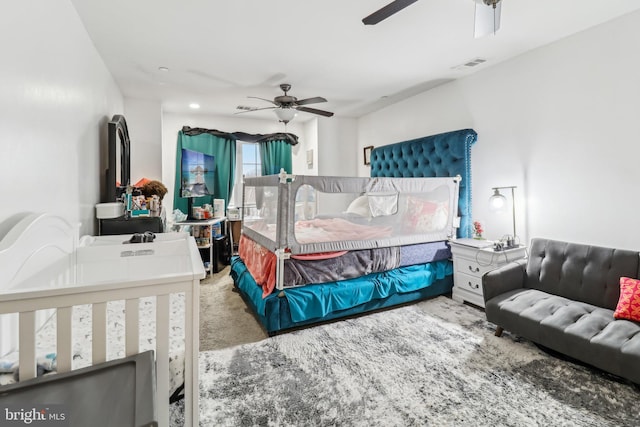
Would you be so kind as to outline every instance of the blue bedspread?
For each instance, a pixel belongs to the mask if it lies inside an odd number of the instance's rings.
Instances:
[[[405,293],[429,286],[435,281],[452,273],[452,264],[447,260],[424,264],[405,267],[348,280],[319,285],[311,285],[290,289],[285,289],[283,292],[289,303],[291,317],[294,322],[300,322],[312,319],[325,317],[329,313],[354,307],[373,300],[385,298],[392,294]]]
[[[251,301],[255,308],[257,314],[264,322],[270,316],[266,309],[273,299],[286,298],[291,316],[291,321],[298,323],[323,318],[331,313],[359,306],[368,302],[385,298],[395,294],[402,294],[429,287],[438,280],[453,274],[453,269],[451,261],[445,260],[425,264],[408,266],[381,273],[375,273],[359,278],[329,283],[310,285],[276,291],[263,300],[262,290],[255,282],[239,257],[233,257],[231,264],[231,273],[236,284]]]

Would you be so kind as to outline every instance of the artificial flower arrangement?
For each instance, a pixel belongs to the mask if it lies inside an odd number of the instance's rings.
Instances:
[[[473,230],[474,238],[477,239],[483,239],[483,235],[482,237],[483,231],[484,231],[480,222],[478,221],[474,221],[473,224]]]

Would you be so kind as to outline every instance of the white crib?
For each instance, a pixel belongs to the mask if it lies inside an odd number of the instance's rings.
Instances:
[[[159,426],[167,426],[169,418],[169,339],[170,318],[169,301],[171,294],[185,293],[184,338],[185,425],[197,426],[198,422],[199,281],[206,276],[194,239],[185,233],[160,233],[154,243],[122,244],[127,236],[86,237],[79,241],[77,227],[58,217],[46,214],[27,214],[0,242],[0,357],[12,350],[19,349],[19,381],[36,377],[36,332],[55,309],[57,325],[56,347],[58,372],[69,372],[72,368],[72,306],[88,304],[92,305],[92,364],[107,361],[107,302],[125,300],[125,355],[130,356],[139,352],[139,298],[156,297],[155,341],[156,371],[156,405]]]

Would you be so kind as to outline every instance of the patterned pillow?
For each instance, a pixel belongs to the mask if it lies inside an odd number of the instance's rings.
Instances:
[[[405,219],[405,230],[411,232],[427,233],[444,229],[447,225],[448,213],[448,205],[445,203],[428,200],[409,196],[407,199],[407,211]]]
[[[640,280],[624,277],[620,277],[620,297],[614,314],[614,318],[619,319],[625,319],[640,322]]]

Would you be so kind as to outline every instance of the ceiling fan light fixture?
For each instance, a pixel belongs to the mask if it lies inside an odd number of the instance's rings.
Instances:
[[[474,0],[476,4],[475,7],[474,34],[475,38],[483,37],[491,34],[495,34],[500,28],[500,21],[502,1],[500,0]]]
[[[289,122],[296,116],[297,112],[296,110],[291,108],[284,107],[282,108],[277,108],[274,110],[279,120],[280,121],[285,123],[286,124]]]
[[[268,102],[271,106],[262,108],[238,106],[237,109],[244,110],[234,114],[261,110],[272,109],[274,110],[280,122],[287,124],[297,115],[298,111],[319,115],[325,117],[332,117],[334,113],[327,111],[309,107],[306,105],[327,102],[325,98],[319,96],[301,99],[288,95],[288,91],[292,88],[290,84],[284,83],[279,86],[285,95],[276,96],[273,100],[252,96],[247,98],[257,99]]]

